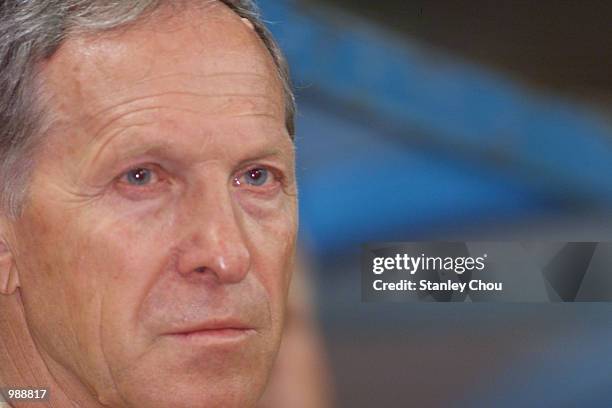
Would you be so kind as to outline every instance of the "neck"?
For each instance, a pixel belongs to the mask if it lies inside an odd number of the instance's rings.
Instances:
[[[47,389],[47,396],[45,400],[32,405],[40,408],[103,407],[73,375],[49,358],[47,364],[35,342],[28,327],[20,294],[18,289],[13,295],[0,297],[0,386],[7,388],[28,389]],[[9,406],[14,407],[29,406],[31,405],[12,401],[8,401]]]

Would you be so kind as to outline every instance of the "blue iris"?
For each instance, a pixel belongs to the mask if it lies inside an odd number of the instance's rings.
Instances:
[[[127,174],[127,180],[129,184],[140,186],[148,184],[152,178],[152,174],[150,170],[141,168],[130,170]]]
[[[268,180],[269,174],[268,170],[264,169],[261,169],[257,169],[249,170],[246,174],[245,181],[249,184],[255,186],[262,186]]]

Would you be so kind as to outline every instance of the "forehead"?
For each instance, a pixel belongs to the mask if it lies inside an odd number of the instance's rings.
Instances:
[[[191,92],[212,96],[221,93],[226,96],[234,94],[244,96],[245,92],[265,98],[266,110],[273,114],[284,115],[283,91],[273,60],[255,32],[242,22],[238,16],[227,7],[213,1],[209,5],[179,10],[172,7],[163,7],[133,25],[107,33],[99,34],[72,35],[44,67],[45,87],[64,113],[72,110],[71,115],[83,116],[87,119],[99,115],[112,106],[128,102],[139,97]]]

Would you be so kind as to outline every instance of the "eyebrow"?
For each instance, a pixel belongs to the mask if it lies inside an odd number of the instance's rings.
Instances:
[[[294,156],[295,146],[291,143],[291,153],[289,154],[282,149],[278,148],[269,148],[265,149],[254,155],[246,159],[240,160],[240,165],[242,165],[251,162],[272,158],[279,158],[285,161],[290,161]]]
[[[106,143],[95,155],[90,163],[95,167],[100,161],[104,161],[109,153],[108,145],[113,146],[112,150],[116,152],[112,159],[120,161],[130,157],[144,155],[155,155],[168,156],[168,152],[172,150],[172,145],[165,141],[158,141],[148,144],[141,144],[129,146],[129,142],[122,142],[113,144],[112,142]]]
[[[129,126],[122,128],[120,131],[116,132],[112,135],[106,140],[100,143],[97,138],[93,138],[87,143],[86,148],[87,150],[91,149],[95,149],[95,153],[90,157],[84,157],[81,163],[84,164],[86,162],[88,167],[96,167],[99,161],[106,156],[109,149],[108,146],[113,146],[117,144],[116,139],[121,137],[127,130],[133,128],[137,128],[148,125],[150,123],[146,122],[147,123],[141,123],[133,124]]]
[[[159,156],[169,160],[179,160],[184,161],[184,155],[177,154],[177,150],[173,144],[165,140],[158,140],[132,146],[130,146],[130,142],[122,142],[114,147],[117,154],[113,155],[113,161],[122,161],[134,157],[146,155],[155,156]],[[277,159],[289,166],[295,159],[295,144],[288,140],[289,149],[285,149],[277,146],[270,146],[259,148],[255,148],[256,152],[251,151],[238,160],[237,168],[262,160]],[[94,167],[100,166],[100,162],[104,162],[106,157],[108,157],[108,148],[103,152],[99,152],[90,163]]]

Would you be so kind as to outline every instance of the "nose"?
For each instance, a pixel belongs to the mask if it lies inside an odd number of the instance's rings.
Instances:
[[[227,185],[214,188],[209,184],[192,192],[184,201],[182,223],[186,232],[181,248],[178,264],[179,272],[183,275],[212,275],[218,283],[225,284],[237,283],[243,280],[247,275],[251,265],[251,256],[247,243],[246,233],[239,213],[232,199],[231,186]]]

